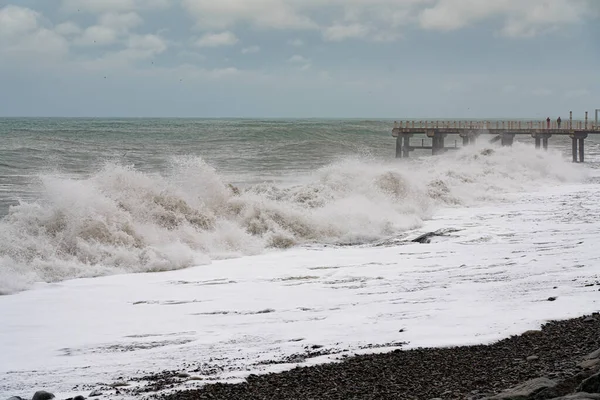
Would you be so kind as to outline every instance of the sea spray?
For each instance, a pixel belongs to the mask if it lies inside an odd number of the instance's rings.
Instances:
[[[13,206],[0,223],[0,293],[7,294],[25,289],[35,282],[54,282],[72,278],[122,273],[172,270],[208,263],[213,259],[257,254],[269,248],[284,248],[306,244],[361,244],[395,235],[418,227],[440,207],[465,205],[482,200],[498,200],[507,192],[521,191],[559,182],[578,181],[585,178],[585,169],[565,162],[556,152],[535,152],[528,146],[516,144],[513,148],[491,148],[476,146],[439,156],[408,160],[382,162],[359,157],[343,159],[303,176],[289,176],[286,185],[264,183],[237,188],[224,180],[216,170],[199,158],[185,157],[174,160],[167,174],[141,172],[130,166],[109,163],[86,179],[73,179],[54,174],[40,176],[41,199]]]

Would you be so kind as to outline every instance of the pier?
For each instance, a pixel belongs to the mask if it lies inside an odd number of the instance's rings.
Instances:
[[[475,143],[480,134],[490,134],[495,136],[490,142],[500,141],[503,146],[512,146],[516,135],[529,135],[534,139],[535,147],[547,149],[549,140],[554,135],[569,136],[572,140],[572,148],[573,162],[584,162],[585,154],[585,139],[591,134],[600,134],[599,115],[600,109],[596,109],[594,121],[588,120],[588,112],[585,112],[585,119],[581,121],[573,121],[573,112],[569,112],[569,120],[562,120],[560,124],[556,120],[548,121],[480,121],[395,121],[392,136],[396,138],[396,158],[408,158],[411,151],[418,149],[432,150],[433,155],[439,154]],[[456,135],[461,139],[455,139],[452,146],[446,146],[447,135]],[[415,135],[425,135],[431,142],[421,139],[416,143],[411,138]]]

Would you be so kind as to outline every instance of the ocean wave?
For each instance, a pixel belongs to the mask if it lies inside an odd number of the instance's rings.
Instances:
[[[361,157],[343,159],[306,175],[289,177],[287,184],[261,184],[236,187],[225,181],[215,169],[199,158],[185,157],[174,160],[168,173],[154,174],[137,170],[130,166],[109,163],[89,177],[78,179],[65,178],[55,173],[39,176],[41,197],[37,202],[25,202],[13,207],[0,222],[0,294],[8,294],[26,289],[36,282],[55,282],[67,279],[122,273],[174,270],[207,263],[215,259],[258,254],[270,248],[284,248],[311,243],[326,244],[363,244],[417,228],[440,207],[468,205],[481,200],[498,200],[504,193],[527,190],[549,183],[580,181],[586,177],[585,169],[566,162],[555,152],[535,152],[528,146],[517,144],[511,148],[471,147],[440,156],[400,162],[383,162]]]

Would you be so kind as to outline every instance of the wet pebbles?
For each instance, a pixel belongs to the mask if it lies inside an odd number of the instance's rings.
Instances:
[[[450,348],[433,348],[409,350],[398,350],[388,354],[360,355],[339,363],[297,368],[286,372],[259,376],[252,375],[242,384],[210,384],[198,389],[181,391],[156,397],[165,400],[230,399],[244,400],[275,399],[285,400],[316,399],[420,399],[481,399],[489,397],[533,379],[542,377],[555,382],[550,387],[537,389],[536,395],[528,398],[549,399],[573,393],[588,379],[587,387],[595,387],[598,378],[596,374],[600,366],[591,353],[600,349],[600,316],[594,315],[569,320],[548,323],[538,331],[529,331],[519,336],[514,336],[493,344]]]

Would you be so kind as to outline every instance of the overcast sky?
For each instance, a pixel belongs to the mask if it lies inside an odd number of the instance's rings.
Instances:
[[[0,116],[267,117],[355,117],[359,118],[448,117],[543,117],[576,111],[576,116],[600,107],[600,0],[0,0]]]

